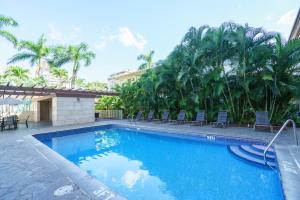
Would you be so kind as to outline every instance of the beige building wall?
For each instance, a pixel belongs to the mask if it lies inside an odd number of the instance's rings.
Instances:
[[[126,70],[128,71],[124,71],[110,75],[110,77],[108,79],[109,84],[109,88],[113,88],[116,85],[122,84],[130,80],[131,81],[135,81],[147,70],[140,70],[132,71]]]
[[[66,97],[53,97],[52,100],[52,122],[53,126],[67,125],[72,124],[84,123],[93,122],[95,119],[95,104],[94,106],[95,101],[94,98],[86,98]]]
[[[35,122],[39,122],[40,120],[40,105],[38,101],[34,101],[32,102],[33,110],[33,115],[34,113],[33,117],[33,121]]]

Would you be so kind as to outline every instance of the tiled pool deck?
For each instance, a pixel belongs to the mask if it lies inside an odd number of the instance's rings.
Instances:
[[[92,126],[111,124],[116,124],[134,126],[147,129],[168,131],[189,134],[213,135],[240,138],[258,140],[268,142],[275,134],[267,132],[255,132],[250,128],[212,128],[208,126],[201,127],[186,125],[177,125],[145,122],[131,123],[125,120],[104,120],[94,123],[68,126],[54,127],[47,125],[35,126],[28,129],[22,128],[12,131],[4,131],[0,133],[0,199],[16,199],[20,200],[25,199],[86,199],[124,199],[122,197],[110,190],[98,181],[88,175],[73,164],[68,161],[33,138],[31,135],[35,134]],[[295,199],[300,200],[300,190],[298,189],[300,184],[300,148],[295,146],[292,133],[287,131],[278,138],[275,147],[283,186],[286,199],[291,200]],[[68,185],[73,190],[63,195],[59,196],[58,188]],[[299,128],[297,132],[300,138]]]

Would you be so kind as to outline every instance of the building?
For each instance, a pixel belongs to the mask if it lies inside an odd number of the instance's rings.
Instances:
[[[8,97],[23,99],[27,99],[31,101],[31,110],[26,112],[28,116],[33,122],[38,122],[42,121],[51,122],[53,126],[66,125],[93,122],[95,121],[95,98],[106,95],[110,96],[114,96],[119,95],[115,92],[101,91],[89,91],[69,89],[70,90],[62,89],[58,89],[42,87],[42,88],[33,87],[11,86],[8,84],[6,85],[0,85],[0,94],[3,98]]]
[[[289,38],[289,40],[296,38],[300,38],[300,9],[299,7],[298,13],[294,22]]]
[[[134,81],[138,79],[146,70],[126,70],[116,73],[110,75],[108,79],[109,84],[109,88],[113,88],[116,85],[122,84],[128,81]]]
[[[47,82],[47,86],[52,87],[50,86],[55,86],[59,85],[62,88],[71,88],[71,83],[69,79],[64,80],[54,76],[51,72],[51,68],[47,61],[46,60],[42,60],[41,66],[42,66],[40,70],[40,76],[42,76],[45,80]],[[31,77],[35,77],[35,69],[33,69],[31,73],[32,73]]]

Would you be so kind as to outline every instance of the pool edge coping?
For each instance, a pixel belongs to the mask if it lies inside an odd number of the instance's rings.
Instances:
[[[300,198],[300,193],[299,189],[297,192],[297,189],[300,183],[300,169],[295,158],[293,156],[291,152],[291,148],[300,148],[295,145],[290,146],[288,147],[281,145],[274,145],[274,147],[277,159],[276,159],[279,177],[280,177],[281,185],[283,193],[285,200],[299,200]]]

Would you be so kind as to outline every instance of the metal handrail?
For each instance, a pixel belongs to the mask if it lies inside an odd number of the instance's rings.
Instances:
[[[291,119],[288,119],[283,125],[277,133],[270,142],[264,151],[264,160],[265,164],[272,168],[273,169],[268,163],[267,160],[266,155],[268,150],[274,142],[279,135],[290,122],[292,123],[293,127],[294,138],[297,146],[299,145],[298,142],[298,138],[296,132],[296,126],[295,122]]]

